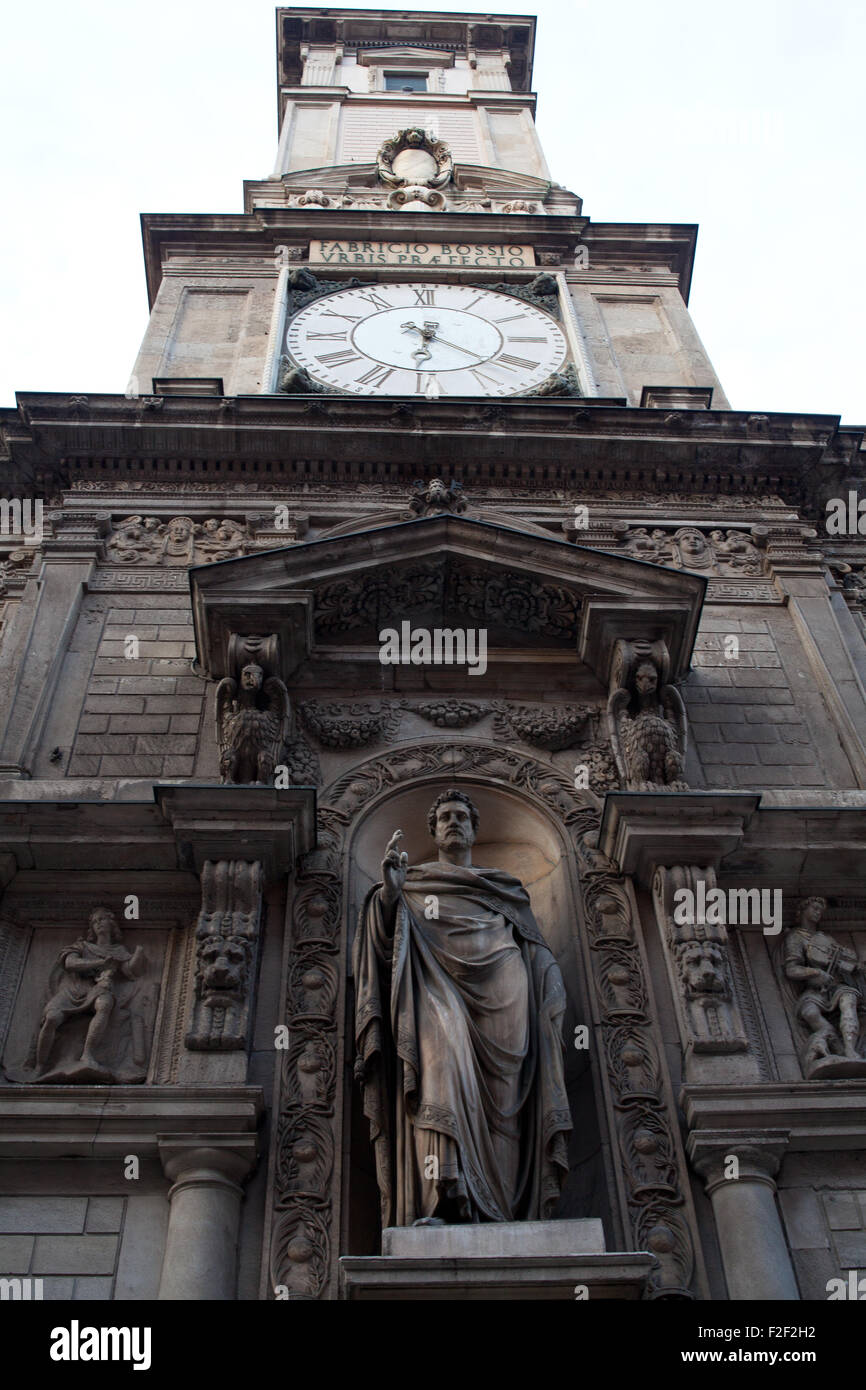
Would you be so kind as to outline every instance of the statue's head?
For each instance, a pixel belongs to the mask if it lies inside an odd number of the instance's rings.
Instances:
[[[168,529],[168,533],[173,540],[185,540],[192,534],[192,526],[190,521],[184,517],[174,518],[169,522]]]
[[[816,930],[827,907],[827,902],[825,898],[818,896],[809,896],[799,904],[797,915],[798,923],[808,929]]]
[[[452,788],[440,793],[428,811],[428,827],[435,842],[440,849],[453,850],[468,849],[474,844],[479,824],[479,812],[467,794],[457,789]]]
[[[100,907],[92,911],[89,918],[89,929],[86,938],[102,945],[115,943],[121,941],[121,932],[114,915],[108,908]]]
[[[649,661],[642,661],[637,667],[634,678],[636,691],[640,697],[645,697],[656,692],[658,685],[658,673],[654,664]]]
[[[706,543],[702,534],[697,531],[687,531],[680,538],[680,546],[685,552],[698,555],[703,553],[706,548]]]
[[[255,663],[248,663],[243,668],[241,672],[241,685],[243,689],[250,690],[256,690],[260,689],[263,683],[264,675],[263,669]]]

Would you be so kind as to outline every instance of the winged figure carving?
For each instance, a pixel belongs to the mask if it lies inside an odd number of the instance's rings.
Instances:
[[[687,730],[686,714],[682,700],[674,685],[664,684],[659,691],[659,670],[654,660],[646,658],[638,661],[630,677],[624,673],[620,678],[628,682],[614,687],[608,702],[608,720],[611,739],[617,763],[626,788],[634,791],[689,790],[683,777]]]
[[[239,682],[232,677],[221,679],[216,692],[216,712],[217,734],[220,751],[220,775],[223,783],[272,783],[275,765],[281,761],[290,734],[291,714],[290,700],[285,684],[275,676],[265,677],[262,667],[251,661],[242,667]]]

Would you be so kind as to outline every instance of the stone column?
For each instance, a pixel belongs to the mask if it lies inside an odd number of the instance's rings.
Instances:
[[[713,1210],[730,1299],[748,1301],[799,1300],[798,1288],[776,1201],[776,1185],[774,1180],[787,1144],[788,1131],[765,1131],[761,1134],[713,1132],[692,1132],[687,1145],[692,1164],[704,1179]]]
[[[252,1171],[256,1158],[256,1136],[228,1136],[203,1134],[181,1138],[172,1136],[159,1140],[159,1151],[165,1173],[174,1183],[169,1192],[170,1214],[158,1298],[162,1300],[236,1300],[238,1234],[243,1193],[242,1182]]]

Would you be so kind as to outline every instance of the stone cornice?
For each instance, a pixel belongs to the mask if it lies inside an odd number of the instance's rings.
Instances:
[[[637,487],[662,494],[667,490],[719,494],[743,492],[778,493],[793,506],[814,508],[816,496],[831,495],[859,467],[863,430],[841,427],[838,416],[701,410],[672,412],[628,407],[607,401],[545,398],[410,400],[386,397],[249,395],[229,398],[181,397],[70,396],[58,393],[20,393],[17,409],[0,410],[0,442],[12,468],[5,487],[12,493],[51,494],[74,477],[98,477],[101,460],[117,480],[129,461],[131,477],[147,482],[149,463],[172,459],[172,476],[250,481],[283,475],[288,483],[312,478],[307,460],[328,460],[327,480],[343,483],[412,480],[441,472],[443,457],[463,483],[529,485],[543,478],[543,487],[567,487],[578,497],[582,487]],[[167,476],[164,469],[151,475],[154,483]]]
[[[706,1137],[709,1142],[721,1131],[734,1142],[739,1136],[746,1145],[756,1132],[787,1131],[789,1150],[816,1150],[861,1149],[866,1147],[866,1081],[836,1079],[832,1081],[751,1083],[747,1085],[688,1084],[682,1088],[679,1099],[689,1130]]]
[[[655,868],[682,863],[718,866],[723,858],[740,844],[748,824],[760,804],[760,796],[753,793],[715,791],[711,792],[667,792],[655,793],[627,792],[607,793],[598,847],[618,864],[623,873],[634,876],[645,888],[650,886]]]
[[[650,885],[654,867],[685,863],[709,865],[717,871],[720,882],[743,888],[770,887],[798,897],[816,893],[863,897],[864,889],[862,865],[866,854],[866,790],[843,791],[781,792],[692,791],[684,793],[607,793],[599,837],[599,847],[620,865],[622,872],[634,875],[645,887]],[[762,930],[740,925],[737,930]]]
[[[287,788],[141,782],[136,799],[94,800],[92,783],[70,787],[55,783],[28,781],[19,784],[6,783],[0,806],[0,853],[13,856],[18,870],[85,872],[101,869],[170,872],[179,869],[199,872],[205,860],[221,858],[259,860],[271,882],[293,869],[295,858],[313,848],[315,840],[315,791],[310,788]]]
[[[250,212],[238,214],[141,214],[141,225],[149,303],[152,308],[161,282],[164,263],[173,256],[196,256],[196,270],[202,270],[202,257],[212,256],[216,262],[235,256],[242,270],[244,261],[259,267],[273,267],[276,244],[296,245],[303,254],[311,239],[462,241],[471,239],[488,244],[510,243],[531,244],[537,251],[560,250],[565,261],[572,260],[578,243],[585,243],[594,272],[610,266],[653,264],[675,274],[684,300],[688,300],[698,228],[693,224],[651,224],[595,223],[585,217],[555,212],[535,214],[516,213],[398,212],[361,208],[259,207]],[[503,272],[474,271],[472,280],[503,279]],[[308,187],[316,187],[320,170],[310,169]],[[362,275],[375,280],[380,270],[361,270]],[[436,278],[436,268],[424,267],[425,278]],[[441,271],[442,276],[453,278],[453,272]],[[531,278],[531,274],[522,271],[519,278]]]
[[[133,1151],[141,1160],[159,1157],[162,1142],[176,1142],[176,1135],[211,1137],[216,1134],[242,1148],[250,1145],[264,1108],[262,1090],[254,1086],[74,1086],[19,1085],[0,1088],[0,1158],[25,1160],[81,1157],[98,1160],[120,1159]]]

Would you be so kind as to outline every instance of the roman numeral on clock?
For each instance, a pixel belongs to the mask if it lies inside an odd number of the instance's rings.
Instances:
[[[360,295],[359,298],[372,305],[377,309],[382,310],[386,310],[394,307],[386,301],[379,295],[374,292],[370,292],[372,293]]]
[[[483,388],[487,384],[493,385],[502,388],[502,383],[494,378],[489,376],[474,368],[470,368],[471,373]]]
[[[527,370],[536,368],[539,364],[538,361],[523,359],[506,353],[503,353],[491,360],[493,365],[497,365],[505,367],[509,371],[521,369]]]
[[[372,368],[362,376],[355,379],[356,384],[368,385],[374,387],[379,387],[394,373],[392,368],[377,365]]]
[[[431,306],[435,306],[435,289],[432,287],[426,287],[419,289],[412,286],[415,297],[415,303],[418,305]]]
[[[495,320],[496,323],[506,323],[515,321],[526,317],[526,313],[520,313],[508,316]]]
[[[349,349],[345,349],[334,352],[318,355],[316,360],[324,365],[331,367],[344,365],[357,360],[361,360],[360,355]]]
[[[337,317],[355,323],[360,322],[361,316],[353,316],[343,312],[334,311],[330,309],[326,309],[321,311],[320,317]]]
[[[347,329],[342,332],[308,332],[306,336],[306,341],[319,340],[324,340],[345,341],[347,338]]]
[[[506,341],[516,343],[539,343],[543,344],[547,342],[546,337],[514,336],[508,336]]]

